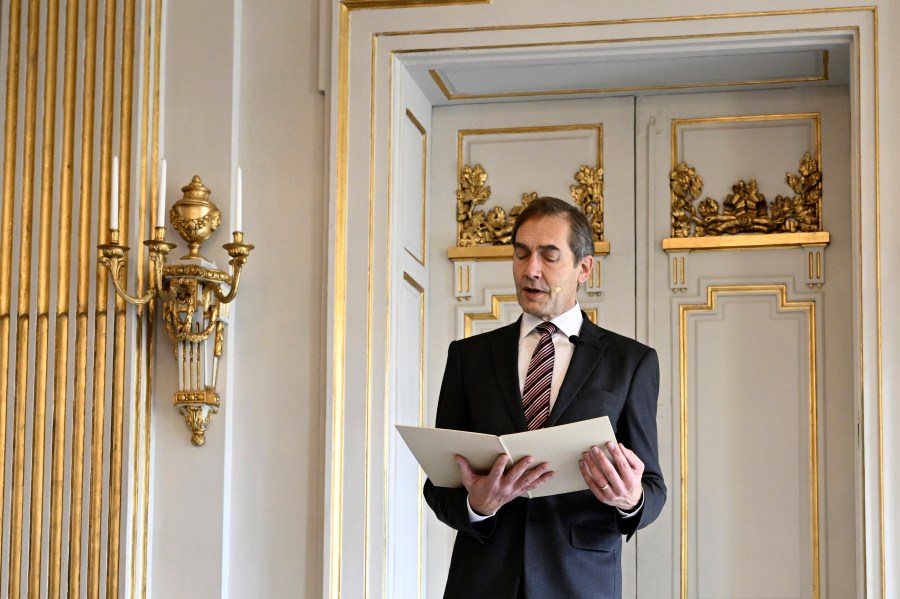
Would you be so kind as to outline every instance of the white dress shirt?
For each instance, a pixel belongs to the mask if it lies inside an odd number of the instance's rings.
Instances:
[[[575,348],[574,344],[570,341],[570,337],[579,335],[583,321],[583,317],[577,302],[571,309],[551,320],[558,329],[552,337],[555,351],[553,372],[551,383],[550,408],[552,409],[565,376]],[[544,321],[528,313],[523,313],[521,322],[518,351],[518,366],[520,395],[524,392],[524,382],[526,378],[532,355],[540,339],[541,333],[535,329]]]

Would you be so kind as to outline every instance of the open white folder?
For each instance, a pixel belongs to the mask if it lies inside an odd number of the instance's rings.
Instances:
[[[500,436],[447,429],[395,425],[397,430],[432,483],[444,487],[461,487],[462,483],[460,472],[454,458],[457,454],[465,457],[476,472],[487,473],[500,453],[511,456],[510,465],[527,456],[533,457],[535,466],[545,461],[555,474],[551,479],[526,495],[532,498],[588,489],[578,465],[584,453],[596,445],[609,457],[606,443],[616,441],[608,416],[578,422]]]

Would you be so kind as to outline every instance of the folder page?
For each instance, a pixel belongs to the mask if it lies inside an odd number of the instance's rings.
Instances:
[[[584,453],[590,451],[591,446],[598,445],[609,458],[606,442],[616,442],[608,417],[604,417],[503,436],[501,438],[513,463],[530,454],[534,459],[536,464],[547,462],[555,476],[527,495],[532,498],[571,492],[587,488],[578,465]]]
[[[433,484],[445,487],[461,487],[462,482],[458,467],[454,459],[455,454],[464,455],[476,472],[487,473],[499,454],[506,453],[511,456],[511,464],[526,456],[533,456],[536,465],[546,461],[554,472],[553,478],[528,494],[529,497],[539,497],[587,489],[578,465],[583,454],[596,444],[609,457],[605,444],[615,439],[608,416],[589,420],[498,437],[493,435],[444,429],[396,425],[397,430]]]
[[[498,456],[505,452],[502,444],[497,436],[493,435],[446,429],[396,425],[397,430],[432,483],[444,487],[462,487],[461,476],[454,457],[457,454],[464,456],[469,462],[474,471],[481,473],[487,473]]]

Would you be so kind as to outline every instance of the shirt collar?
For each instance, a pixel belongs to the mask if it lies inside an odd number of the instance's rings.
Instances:
[[[581,327],[583,323],[583,317],[578,302],[569,310],[551,320],[552,323],[557,326],[566,337],[576,336],[580,334]],[[527,313],[523,313],[520,328],[519,342],[534,330],[544,320]]]

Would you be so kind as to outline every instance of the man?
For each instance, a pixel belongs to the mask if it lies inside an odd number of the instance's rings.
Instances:
[[[509,466],[507,455],[499,456],[488,474],[475,473],[463,457],[456,456],[465,487],[444,489],[425,481],[424,497],[439,519],[457,530],[445,594],[449,598],[617,598],[621,596],[621,535],[629,536],[657,518],[667,494],[658,462],[656,409],[659,381],[658,359],[653,349],[592,324],[580,310],[576,300],[577,287],[591,274],[593,263],[593,234],[585,217],[575,206],[554,198],[538,198],[519,214],[512,233],[513,265],[517,299],[525,314],[516,323],[450,344],[436,418],[437,427],[501,435],[608,415],[620,444],[609,444],[612,463],[596,446],[585,452],[579,466],[589,490],[532,499],[521,496],[553,477],[547,464],[534,464],[530,457]]]

